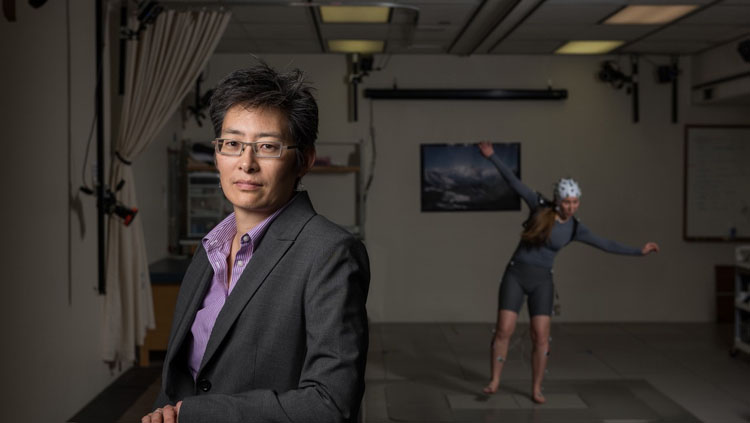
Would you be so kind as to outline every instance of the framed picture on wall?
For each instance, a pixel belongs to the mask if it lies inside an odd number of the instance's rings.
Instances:
[[[421,144],[421,211],[480,211],[521,210],[520,198],[505,182],[495,166],[481,155],[477,144]],[[495,153],[520,179],[520,143],[493,143]]]

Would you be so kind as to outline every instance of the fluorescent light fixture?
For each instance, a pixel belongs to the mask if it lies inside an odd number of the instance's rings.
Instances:
[[[594,41],[589,40],[585,41],[570,41],[565,44],[556,50],[554,54],[579,54],[583,55],[588,54],[605,54],[624,44],[624,41],[607,40],[603,41]]]
[[[320,6],[320,12],[323,23],[387,23],[390,15],[390,8],[382,6]]]
[[[361,53],[365,54],[370,53],[382,53],[384,49],[384,41],[380,40],[328,40],[328,47],[331,52],[344,53]]]
[[[603,24],[616,25],[650,25],[665,24],[673,21],[691,12],[696,9],[698,5],[631,5],[622,9],[604,21]]]

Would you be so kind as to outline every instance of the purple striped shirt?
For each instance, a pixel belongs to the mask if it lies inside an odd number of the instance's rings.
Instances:
[[[197,313],[191,328],[192,340],[189,350],[188,365],[195,381],[211,333],[217,317],[227,299],[252,257],[269,225],[286,208],[286,204],[241,237],[239,251],[238,249],[232,269],[230,285],[227,287],[227,263],[231,250],[233,239],[237,232],[235,214],[231,214],[210,231],[203,239],[202,243],[214,272],[210,286]]]

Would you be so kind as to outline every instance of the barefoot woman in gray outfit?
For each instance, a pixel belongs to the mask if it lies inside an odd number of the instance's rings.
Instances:
[[[659,250],[658,244],[651,242],[647,243],[640,249],[627,246],[596,236],[573,216],[579,207],[580,190],[577,183],[571,179],[561,179],[555,186],[554,203],[549,203],[539,194],[526,187],[507,166],[496,156],[490,143],[482,142],[479,146],[482,155],[493,163],[509,186],[523,199],[530,209],[530,217],[521,236],[521,240],[506,269],[500,287],[497,323],[491,349],[491,381],[483,390],[489,395],[497,391],[511,336],[515,328],[519,311],[525,295],[528,296],[528,307],[531,320],[532,356],[532,400],[537,403],[545,403],[541,388],[549,348],[550,318],[552,312],[554,292],[552,277],[552,268],[554,259],[559,250],[572,241],[579,241],[614,254],[642,256]]]

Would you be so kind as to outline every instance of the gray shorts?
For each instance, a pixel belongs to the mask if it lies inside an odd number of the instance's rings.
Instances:
[[[528,296],[528,307],[530,316],[552,314],[554,295],[554,288],[551,268],[511,261],[506,268],[499,290],[498,305],[499,309],[509,310],[518,313],[522,306],[524,295]]]

